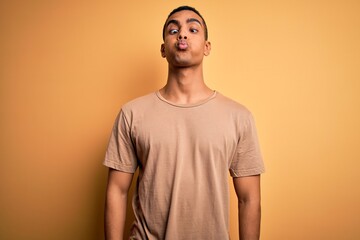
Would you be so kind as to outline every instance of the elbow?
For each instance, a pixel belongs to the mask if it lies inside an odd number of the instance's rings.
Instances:
[[[260,197],[239,197],[238,200],[239,209],[242,206],[251,206],[259,209],[260,211],[261,207],[261,201]]]

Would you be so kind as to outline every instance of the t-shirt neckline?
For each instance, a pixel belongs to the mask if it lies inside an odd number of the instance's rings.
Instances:
[[[162,96],[159,90],[155,92],[156,96],[162,101],[170,105],[177,107],[185,108],[189,108],[199,106],[204,104],[215,98],[217,94],[217,92],[218,91],[214,90],[212,95],[207,98],[195,103],[187,104],[179,104],[169,101]]]

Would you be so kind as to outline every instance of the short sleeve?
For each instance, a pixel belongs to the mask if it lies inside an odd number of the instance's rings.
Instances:
[[[137,166],[137,160],[132,140],[131,141],[130,127],[128,121],[127,121],[123,111],[121,110],[116,119],[113,127],[108,146],[106,152],[105,159],[103,163],[105,166],[121,171],[131,173],[135,173]]]
[[[237,145],[235,153],[230,166],[230,173],[232,177],[239,177],[255,175],[262,174],[265,170],[263,160],[260,149],[259,144],[255,123],[253,117],[250,112],[241,122],[240,129],[240,138]]]

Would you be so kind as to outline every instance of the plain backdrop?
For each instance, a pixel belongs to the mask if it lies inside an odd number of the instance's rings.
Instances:
[[[121,106],[129,100],[161,88],[166,83],[167,63],[160,55],[162,27],[169,12],[177,6],[186,4],[197,7],[207,21],[213,51],[204,61],[205,79],[209,86],[247,106],[254,114],[267,171],[262,177],[262,240],[340,239],[349,240],[360,239],[360,175],[360,2],[356,0],[308,0],[300,1],[278,0],[166,1],[162,0],[142,1],[39,1],[0,1],[0,239],[54,240],[75,239],[94,240],[103,238],[103,211],[107,172],[102,162],[113,122]],[[237,240],[237,203],[231,184],[231,206],[230,233],[233,240]],[[131,209],[129,204],[127,230],[131,222]]]

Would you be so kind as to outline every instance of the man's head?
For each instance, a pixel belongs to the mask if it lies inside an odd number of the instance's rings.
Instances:
[[[163,32],[164,42],[161,46],[161,56],[167,59],[170,67],[183,67],[200,66],[202,63],[203,57],[209,55],[211,48],[211,44],[207,39],[207,30],[205,22],[199,13],[193,8],[187,6],[183,6],[172,11],[168,17],[165,23]]]
[[[169,18],[174,14],[181,11],[185,11],[186,10],[191,11],[197,14],[201,19],[203,23],[205,31],[204,30],[205,36],[205,40],[208,40],[208,31],[206,23],[204,19],[200,13],[194,8],[189,6],[180,6],[172,11],[168,16],[164,24],[163,28],[162,37],[163,35],[163,40],[165,40],[165,31]]]

